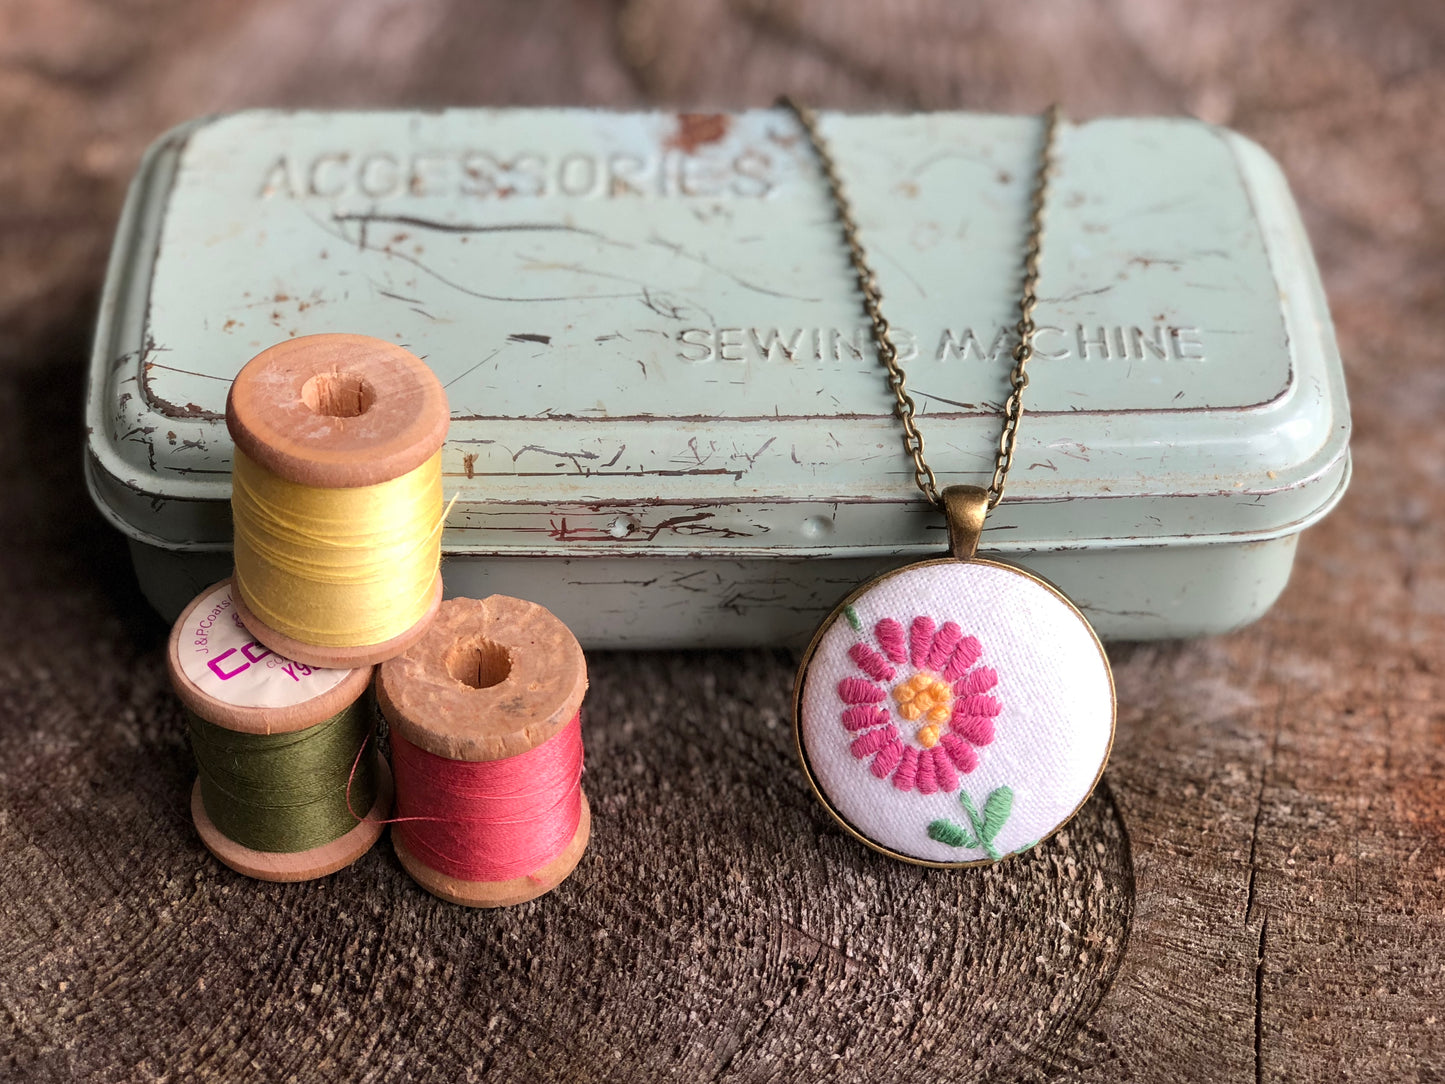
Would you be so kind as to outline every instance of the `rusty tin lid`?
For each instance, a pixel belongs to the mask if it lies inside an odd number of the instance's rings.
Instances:
[[[453,416],[443,461],[455,503],[443,543],[448,554],[853,554],[926,552],[943,546],[943,524],[916,492],[822,178],[793,118],[780,110],[714,115],[468,109],[421,113],[240,113],[182,126],[153,146],[133,186],[111,260],[95,344],[88,400],[90,486],[100,508],[134,539],[173,549],[227,549],[231,446],[222,417],[229,380],[252,355],[286,337],[341,330],[393,340],[426,359],[445,385]],[[1317,270],[1284,177],[1262,149],[1232,132],[1187,119],[1105,119],[1063,126],[1042,262],[1036,362],[1009,496],[986,523],[988,551],[1266,539],[1299,530],[1335,503],[1348,477],[1348,412],[1341,367]],[[987,481],[1004,395],[1038,118],[947,114],[823,116],[895,326],[932,464],[942,483]]]

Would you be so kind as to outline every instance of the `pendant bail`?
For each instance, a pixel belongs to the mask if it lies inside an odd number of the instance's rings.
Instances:
[[[971,485],[953,485],[945,488],[941,493],[948,527],[949,545],[953,558],[960,560],[969,560],[975,556],[988,507],[988,491],[982,487]]]

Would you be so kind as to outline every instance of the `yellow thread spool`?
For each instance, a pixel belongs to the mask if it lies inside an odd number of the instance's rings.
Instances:
[[[422,360],[395,344],[356,334],[327,334],[295,338],[264,351],[240,370],[227,401],[227,423],[237,451],[233,473],[237,613],[255,638],[280,654],[314,666],[355,667],[377,663],[401,653],[424,633],[441,601],[440,542],[443,514],[440,454],[449,419],[445,392]]]

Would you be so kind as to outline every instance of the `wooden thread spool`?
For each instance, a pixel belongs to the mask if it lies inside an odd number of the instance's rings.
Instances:
[[[257,355],[237,375],[227,401],[227,424],[237,450],[233,512],[236,522],[236,605],[242,621],[257,639],[284,656],[316,667],[369,666],[400,653],[422,635],[442,600],[441,574],[426,578],[427,566],[439,565],[442,509],[438,455],[445,439],[450,413],[441,383],[421,360],[394,343],[354,334],[323,334],[290,339]],[[406,627],[352,634],[344,628],[313,629],[342,620],[340,614],[374,614],[395,604]],[[365,541],[373,533],[405,548],[416,535],[413,560],[381,561],[367,567]],[[258,498],[242,492],[242,469],[287,495],[294,508],[272,506],[262,515]],[[424,476],[429,483],[416,491],[398,490],[422,515],[400,523],[379,497]],[[325,510],[294,525],[276,525],[290,510],[303,517],[302,500],[356,501],[357,508]],[[276,553],[252,538],[276,543]],[[350,532],[334,539],[323,531]],[[337,569],[320,567],[335,559]]]
[[[538,897],[560,884],[577,865],[590,837],[590,808],[578,782],[566,792],[576,795],[577,826],[569,841],[528,873],[497,880],[466,879],[433,869],[415,853],[425,821],[408,821],[409,813],[426,807],[423,797],[407,789],[422,785],[403,766],[402,741],[443,762],[494,763],[532,753],[547,743],[573,739],[569,731],[578,717],[587,682],[585,661],[579,642],[559,619],[539,605],[499,595],[482,600],[455,599],[445,602],[430,629],[408,652],[381,665],[377,678],[377,703],[391,728],[398,783],[398,802],[391,840],[400,861],[419,884],[441,898],[467,906],[492,907],[516,904]]]
[[[187,606],[171,631],[167,655],[168,672],[175,691],[188,710],[214,726],[243,735],[292,735],[327,721],[366,696],[373,669],[315,669],[277,655],[255,641],[239,620],[230,580],[209,587]],[[379,838],[392,802],[393,782],[386,760],[377,754],[374,739],[365,749],[375,774],[375,798],[369,811],[355,811],[366,818],[330,841],[296,852],[259,850],[231,839],[218,828],[208,812],[200,777],[193,787],[191,805],[193,820],[206,848],[226,866],[256,879],[282,882],[314,879],[339,870],[365,854]]]

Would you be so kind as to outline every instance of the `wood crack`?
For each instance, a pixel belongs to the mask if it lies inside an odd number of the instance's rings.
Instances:
[[[1245,916],[1246,927],[1253,925],[1255,908],[1256,884],[1258,869],[1257,855],[1259,839],[1262,827],[1265,805],[1265,793],[1272,770],[1277,758],[1284,717],[1286,698],[1282,690],[1274,716],[1274,725],[1269,754],[1261,768],[1259,784],[1256,799],[1256,807],[1251,834],[1248,863],[1249,867]]]
[[[1264,1015],[1263,1008],[1264,979],[1268,924],[1267,914],[1261,922],[1254,979],[1254,1067],[1256,1084],[1262,1084],[1264,1079],[1263,1046]]]

